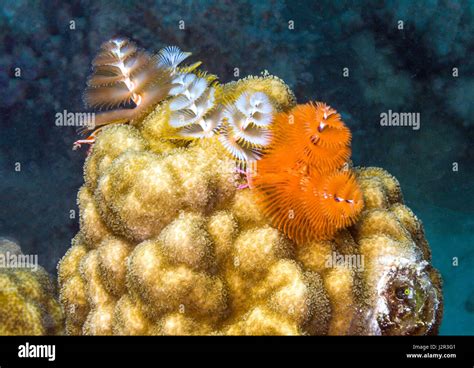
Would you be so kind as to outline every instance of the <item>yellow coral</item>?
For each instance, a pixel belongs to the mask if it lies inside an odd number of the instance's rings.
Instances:
[[[21,259],[25,257],[16,243],[4,238],[0,238],[0,335],[55,335],[63,333],[64,316],[61,306],[56,298],[56,287],[45,270],[36,264],[31,269],[12,265],[12,259]]]
[[[403,203],[399,185],[395,178],[379,168],[357,168],[356,173],[367,205],[354,227],[340,231],[332,241],[313,242],[297,246],[282,233],[272,227],[259,210],[250,189],[239,190],[234,161],[226,156],[223,149],[213,138],[179,146],[163,140],[161,135],[166,115],[158,109],[136,127],[117,126],[100,132],[95,146],[85,165],[86,184],[78,194],[81,216],[81,229],[59,266],[61,301],[66,312],[68,334],[250,334],[436,334],[442,310],[440,277],[430,264],[429,248],[420,222]],[[292,104],[288,91],[272,79],[252,78],[227,87],[230,94],[240,90],[267,91],[281,108]],[[409,311],[402,317],[398,312],[402,307]]]
[[[113,160],[121,154],[127,151],[141,151],[147,148],[144,140],[138,132],[130,126],[126,125],[112,125],[102,129],[100,141],[96,142],[93,147],[93,154],[88,157],[86,161],[84,176],[86,184],[91,191],[95,191],[98,176],[110,165]],[[121,145],[117,145],[116,141],[120,141]]]
[[[224,99],[229,102],[233,102],[244,92],[254,93],[255,92],[262,92],[269,96],[271,100],[276,107],[278,111],[285,111],[296,105],[296,99],[293,93],[286,83],[276,76],[268,75],[270,76],[260,76],[262,77],[250,76],[246,77],[235,82],[228,83],[223,86],[224,90],[223,91]]]

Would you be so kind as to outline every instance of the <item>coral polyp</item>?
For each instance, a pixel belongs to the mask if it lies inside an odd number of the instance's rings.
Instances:
[[[329,106],[321,102],[314,103],[310,103],[299,105],[287,113],[281,113],[276,116],[274,120],[274,139],[273,146],[277,147],[284,146],[288,149],[294,152],[313,169],[321,173],[330,172],[339,168],[349,159],[351,152],[350,147],[351,135],[350,131],[342,121],[339,114]]]
[[[307,212],[310,223],[317,232],[324,234],[326,233],[331,234],[334,228],[341,229],[352,225],[355,221],[363,206],[362,194],[352,173],[343,171],[323,177],[312,177],[313,185],[305,193],[307,197]],[[313,198],[319,200],[314,202]]]
[[[350,172],[342,169],[349,158],[351,133],[342,121],[339,114],[328,105],[319,102],[297,106],[289,112],[276,114],[273,124],[274,138],[268,150],[258,163],[256,172],[252,180],[264,213],[271,219],[273,224],[298,243],[314,239],[329,239],[339,230],[353,224],[363,207],[362,196],[354,177]]]
[[[104,126],[111,124],[128,123],[137,124],[161,102],[169,97],[173,88],[176,89],[175,81],[179,70],[179,64],[191,55],[191,53],[182,51],[176,46],[165,47],[157,55],[152,55],[146,51],[137,47],[135,43],[126,38],[116,37],[104,43],[92,63],[93,70],[88,79],[84,97],[85,102],[88,107],[106,110],[95,114],[94,124],[79,129],[84,133],[88,131],[93,131],[86,139],[77,140],[74,144],[73,149],[77,149],[82,144],[93,144],[98,133]],[[192,70],[197,67],[199,63],[183,68],[187,70]]]
[[[195,71],[190,68],[186,68],[186,70],[178,70],[178,72],[172,81],[172,87],[169,93],[171,97],[168,106],[170,113],[169,121],[166,123],[171,129],[169,133],[169,138],[183,139],[188,140],[203,138],[210,138],[216,134],[220,124],[218,105],[221,93],[221,89],[216,80],[216,77],[199,71]]]
[[[346,146],[351,142],[351,132],[342,121],[340,115],[332,108],[324,103],[318,102],[314,104],[310,102],[308,104],[297,106],[291,114],[294,114],[296,123],[302,125],[302,131],[306,140],[310,140],[313,144],[328,148],[338,148]]]
[[[91,107],[108,109],[122,107],[117,109],[97,114],[95,125],[100,126],[113,123],[125,122],[136,119],[145,114],[159,101],[164,99],[168,94],[173,70],[169,65],[182,60],[183,53],[178,49],[171,49],[159,54],[159,59],[140,49],[132,42],[125,38],[114,38],[104,43],[93,62],[93,72],[87,81],[88,86],[84,96],[86,104]]]
[[[263,92],[248,93],[244,92],[238,97],[234,103],[228,103],[222,113],[222,120],[220,124],[220,129],[221,135],[219,139],[230,155],[240,162],[247,164],[251,164],[259,159],[263,150],[270,142],[271,135],[270,126],[275,108],[271,103],[269,97]]]

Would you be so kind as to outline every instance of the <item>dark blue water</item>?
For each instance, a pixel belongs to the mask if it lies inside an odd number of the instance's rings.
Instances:
[[[422,219],[433,253],[433,265],[440,270],[444,280],[445,313],[441,329],[442,334],[474,334],[474,258],[473,219],[474,65],[472,54],[474,47],[474,1],[468,1],[222,1],[82,1],[78,2],[3,0],[0,9],[0,125],[0,235],[18,239],[25,252],[39,254],[39,261],[51,272],[55,272],[56,263],[70,245],[70,240],[78,229],[78,218],[70,218],[70,209],[76,209],[75,196],[81,183],[84,152],[73,152],[70,147],[76,136],[73,128],[56,127],[54,114],[63,110],[79,111],[83,108],[81,97],[91,60],[101,43],[115,35],[129,36],[151,52],[171,43],[193,52],[196,60],[202,60],[204,69],[219,75],[222,82],[231,81],[236,67],[241,77],[267,70],[285,80],[294,90],[299,101],[322,100],[337,108],[353,133],[353,160],[356,165],[384,167],[400,180],[407,205]],[[409,127],[384,127],[380,125],[380,114],[388,111],[420,113],[420,130]],[[21,165],[21,171],[14,171],[17,163]],[[459,170],[452,171],[455,162]]]

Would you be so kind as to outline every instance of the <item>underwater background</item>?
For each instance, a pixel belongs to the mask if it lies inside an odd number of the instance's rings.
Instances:
[[[77,1],[73,2],[2,0],[0,11],[0,235],[18,240],[25,254],[38,254],[40,264],[53,274],[79,228],[76,194],[83,182],[82,171],[86,150],[72,151],[72,144],[78,137],[74,127],[55,126],[55,113],[84,111],[82,96],[92,59],[103,42],[116,35],[130,37],[147,50],[156,51],[169,44],[193,53],[193,60],[202,60],[205,68],[225,82],[266,71],[283,79],[294,91],[299,102],[313,100],[324,101],[339,111],[352,132],[352,159],[355,165],[383,167],[400,181],[406,203],[423,222],[433,255],[432,264],[441,272],[444,282],[444,315],[440,334],[474,335],[474,200],[473,196],[474,122],[474,35],[474,1],[230,1]],[[420,113],[420,129],[381,126],[381,113],[390,111]],[[241,75],[235,76],[235,67]]]

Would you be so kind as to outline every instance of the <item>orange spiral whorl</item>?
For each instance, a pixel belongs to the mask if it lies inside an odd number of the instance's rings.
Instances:
[[[299,243],[314,239],[327,239],[333,237],[336,231],[354,223],[363,206],[362,195],[353,174],[349,171],[342,169],[351,154],[350,144],[351,134],[336,111],[324,103],[317,102],[297,106],[288,113],[279,113],[273,119],[273,138],[268,150],[257,164],[257,170],[251,181],[264,212],[272,221],[273,225],[283,231],[290,238]]]

